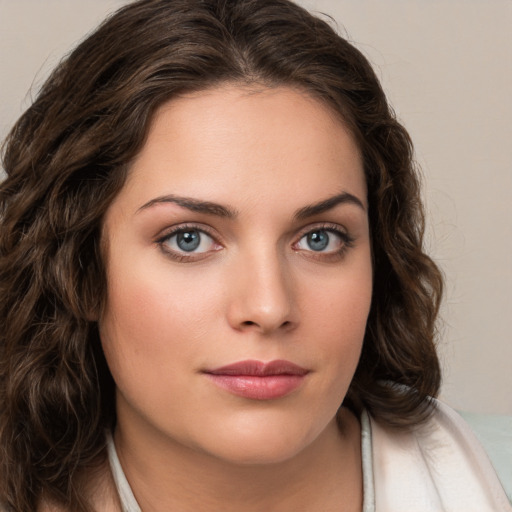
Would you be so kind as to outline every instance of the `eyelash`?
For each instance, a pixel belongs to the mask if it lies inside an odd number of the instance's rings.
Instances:
[[[177,262],[192,262],[201,260],[211,253],[219,250],[223,247],[216,239],[216,238],[207,226],[194,224],[181,224],[170,229],[154,241],[166,255]],[[321,223],[303,229],[299,234],[296,242],[292,243],[292,247],[297,253],[301,253],[306,257],[311,259],[320,260],[328,262],[341,260],[347,251],[354,246],[355,239],[344,229],[337,224]],[[214,244],[219,247],[211,251],[205,251],[200,253],[190,252],[179,252],[169,248],[168,242],[172,237],[182,233],[192,232],[193,231],[198,232],[206,235],[212,239]],[[341,246],[338,250],[327,252],[301,249],[296,247],[303,238],[313,233],[322,231],[338,236],[341,241]]]

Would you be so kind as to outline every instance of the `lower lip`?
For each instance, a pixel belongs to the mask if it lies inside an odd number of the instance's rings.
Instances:
[[[266,376],[238,375],[206,374],[211,381],[221,388],[241,397],[256,400],[270,400],[285,397],[297,389],[303,382],[305,375],[270,375]]]

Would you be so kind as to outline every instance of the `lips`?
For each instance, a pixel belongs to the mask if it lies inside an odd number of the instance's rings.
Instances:
[[[265,363],[259,361],[247,360],[209,370],[203,372],[213,383],[222,389],[236,395],[253,400],[272,400],[284,397],[296,390],[303,382],[309,371],[293,363],[283,360],[277,360]]]

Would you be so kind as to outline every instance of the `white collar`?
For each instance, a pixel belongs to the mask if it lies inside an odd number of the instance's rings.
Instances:
[[[107,446],[109,462],[121,504],[122,512],[142,512],[134,496],[130,486],[127,480],[119,460],[112,435],[108,431],[107,438]]]

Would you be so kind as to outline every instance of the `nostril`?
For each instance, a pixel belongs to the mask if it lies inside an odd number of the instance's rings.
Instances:
[[[247,327],[251,326],[255,326],[259,325],[255,322],[253,321],[245,321],[241,323],[243,324],[242,325]],[[281,328],[285,328],[290,326],[292,322],[288,321],[284,321],[280,326]]]
[[[245,320],[247,321],[241,323],[241,326],[246,327],[259,327],[261,326],[257,323],[259,322],[254,322],[251,320]],[[277,327],[279,328],[277,329],[288,329],[293,324],[289,321],[287,320]]]

